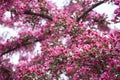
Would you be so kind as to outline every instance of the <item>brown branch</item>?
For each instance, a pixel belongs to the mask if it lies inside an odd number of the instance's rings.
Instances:
[[[24,14],[31,15],[39,16],[43,18],[46,18],[52,21],[53,20],[51,16],[47,14],[43,13],[35,13],[29,10],[24,11]]]
[[[84,12],[82,13],[84,14],[82,14],[78,17],[76,21],[79,22],[81,18],[82,19],[86,17],[86,16],[91,10],[104,3],[104,1],[101,1],[93,5]]]
[[[3,52],[0,55],[1,58],[4,55],[17,49],[19,49],[20,47],[25,46],[35,43],[35,42],[42,41],[44,39],[38,40],[38,39],[35,39],[33,41],[29,41],[29,39],[26,40],[22,39],[22,42],[21,43],[17,42],[17,40],[13,42],[11,42],[8,44],[8,46],[5,47],[5,50],[3,50]],[[13,45],[12,44],[14,44],[14,42],[17,44],[13,47]],[[17,42],[17,43],[16,42]]]

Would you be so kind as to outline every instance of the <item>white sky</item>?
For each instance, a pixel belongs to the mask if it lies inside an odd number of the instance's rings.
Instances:
[[[106,14],[108,15],[108,19],[111,20],[115,15],[114,14],[114,10],[118,7],[113,4],[112,4],[105,3],[95,8],[94,10],[100,13],[101,14],[105,13]],[[111,29],[120,29],[120,23],[116,23],[118,24],[113,24],[109,25]]]
[[[62,5],[68,4],[70,0],[48,0],[51,1],[56,4],[58,8],[62,8],[64,6]]]

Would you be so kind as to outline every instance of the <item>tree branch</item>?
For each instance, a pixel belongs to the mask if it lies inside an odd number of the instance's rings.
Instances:
[[[26,10],[25,12],[24,10],[24,14],[32,15],[39,16],[43,18],[46,18],[52,21],[53,20],[51,16],[47,14],[43,13],[35,13],[29,10]]]
[[[82,14],[78,17],[76,21],[79,22],[81,18],[82,20],[91,10],[104,3],[104,1],[101,1],[93,5],[84,12],[82,13],[84,14]]]
[[[20,48],[20,47],[29,45],[34,43],[40,40],[35,39],[35,40],[31,42],[32,41],[25,41],[27,42],[21,41],[23,42],[19,43],[16,41],[15,42],[17,42],[15,46],[13,48],[12,45],[5,47],[6,48],[0,55],[0,57],[10,52]],[[9,43],[12,44],[13,42]],[[9,45],[9,44],[8,43],[8,45]]]

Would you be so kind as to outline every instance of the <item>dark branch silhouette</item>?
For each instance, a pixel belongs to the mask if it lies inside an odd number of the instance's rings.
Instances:
[[[86,17],[86,16],[90,11],[103,3],[105,2],[103,1],[101,1],[93,5],[85,11],[78,17],[76,21],[79,22],[81,18],[82,19]],[[53,19],[50,15],[42,13],[35,13],[30,10],[26,10],[25,12],[24,10],[24,14],[31,15],[40,16],[40,17],[48,19],[52,21]]]
[[[82,13],[84,14],[82,14],[77,18],[77,22],[81,21],[79,20],[85,18],[86,16],[90,11],[103,3],[105,2],[103,1],[101,1],[93,5],[85,11]]]
[[[35,39],[32,41],[28,41],[30,40],[24,41],[24,40],[20,43],[16,41],[14,42],[16,42],[16,46],[12,47],[11,48],[12,43],[12,42],[8,44],[11,44],[11,45],[6,47],[6,49],[2,52],[0,56],[2,56],[8,53],[20,48],[20,47],[29,45],[39,41],[41,40]]]
[[[40,17],[48,19],[52,21],[53,20],[51,16],[47,14],[43,13],[35,13],[29,10],[24,11],[24,14],[31,15],[40,16]]]

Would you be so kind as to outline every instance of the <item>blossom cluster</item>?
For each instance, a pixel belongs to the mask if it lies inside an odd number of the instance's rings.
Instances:
[[[81,14],[90,9],[89,7],[94,4],[100,1],[96,0],[93,2],[90,0],[86,1],[78,0],[71,1],[69,5],[65,5],[63,9],[57,9],[56,6],[47,0],[13,0],[15,1],[7,0],[2,0],[0,8],[0,23],[7,27],[13,28],[15,30],[16,28],[20,29],[18,32],[18,36],[12,37],[8,40],[0,39],[0,80],[60,80],[62,74],[69,80],[120,80],[120,30],[111,30],[107,27],[109,26],[106,20],[107,18],[105,14],[100,14],[92,10],[84,15]],[[10,57],[17,53],[19,56],[19,60],[18,64],[14,64],[10,62]],[[35,43],[40,42],[40,52],[34,52],[35,48]],[[10,12],[11,15],[10,18],[5,18],[5,12]],[[114,11],[119,19],[119,8]],[[119,6],[120,0],[115,0],[114,3]],[[76,20],[82,15],[83,17],[78,21]],[[97,29],[93,29],[96,25]]]

